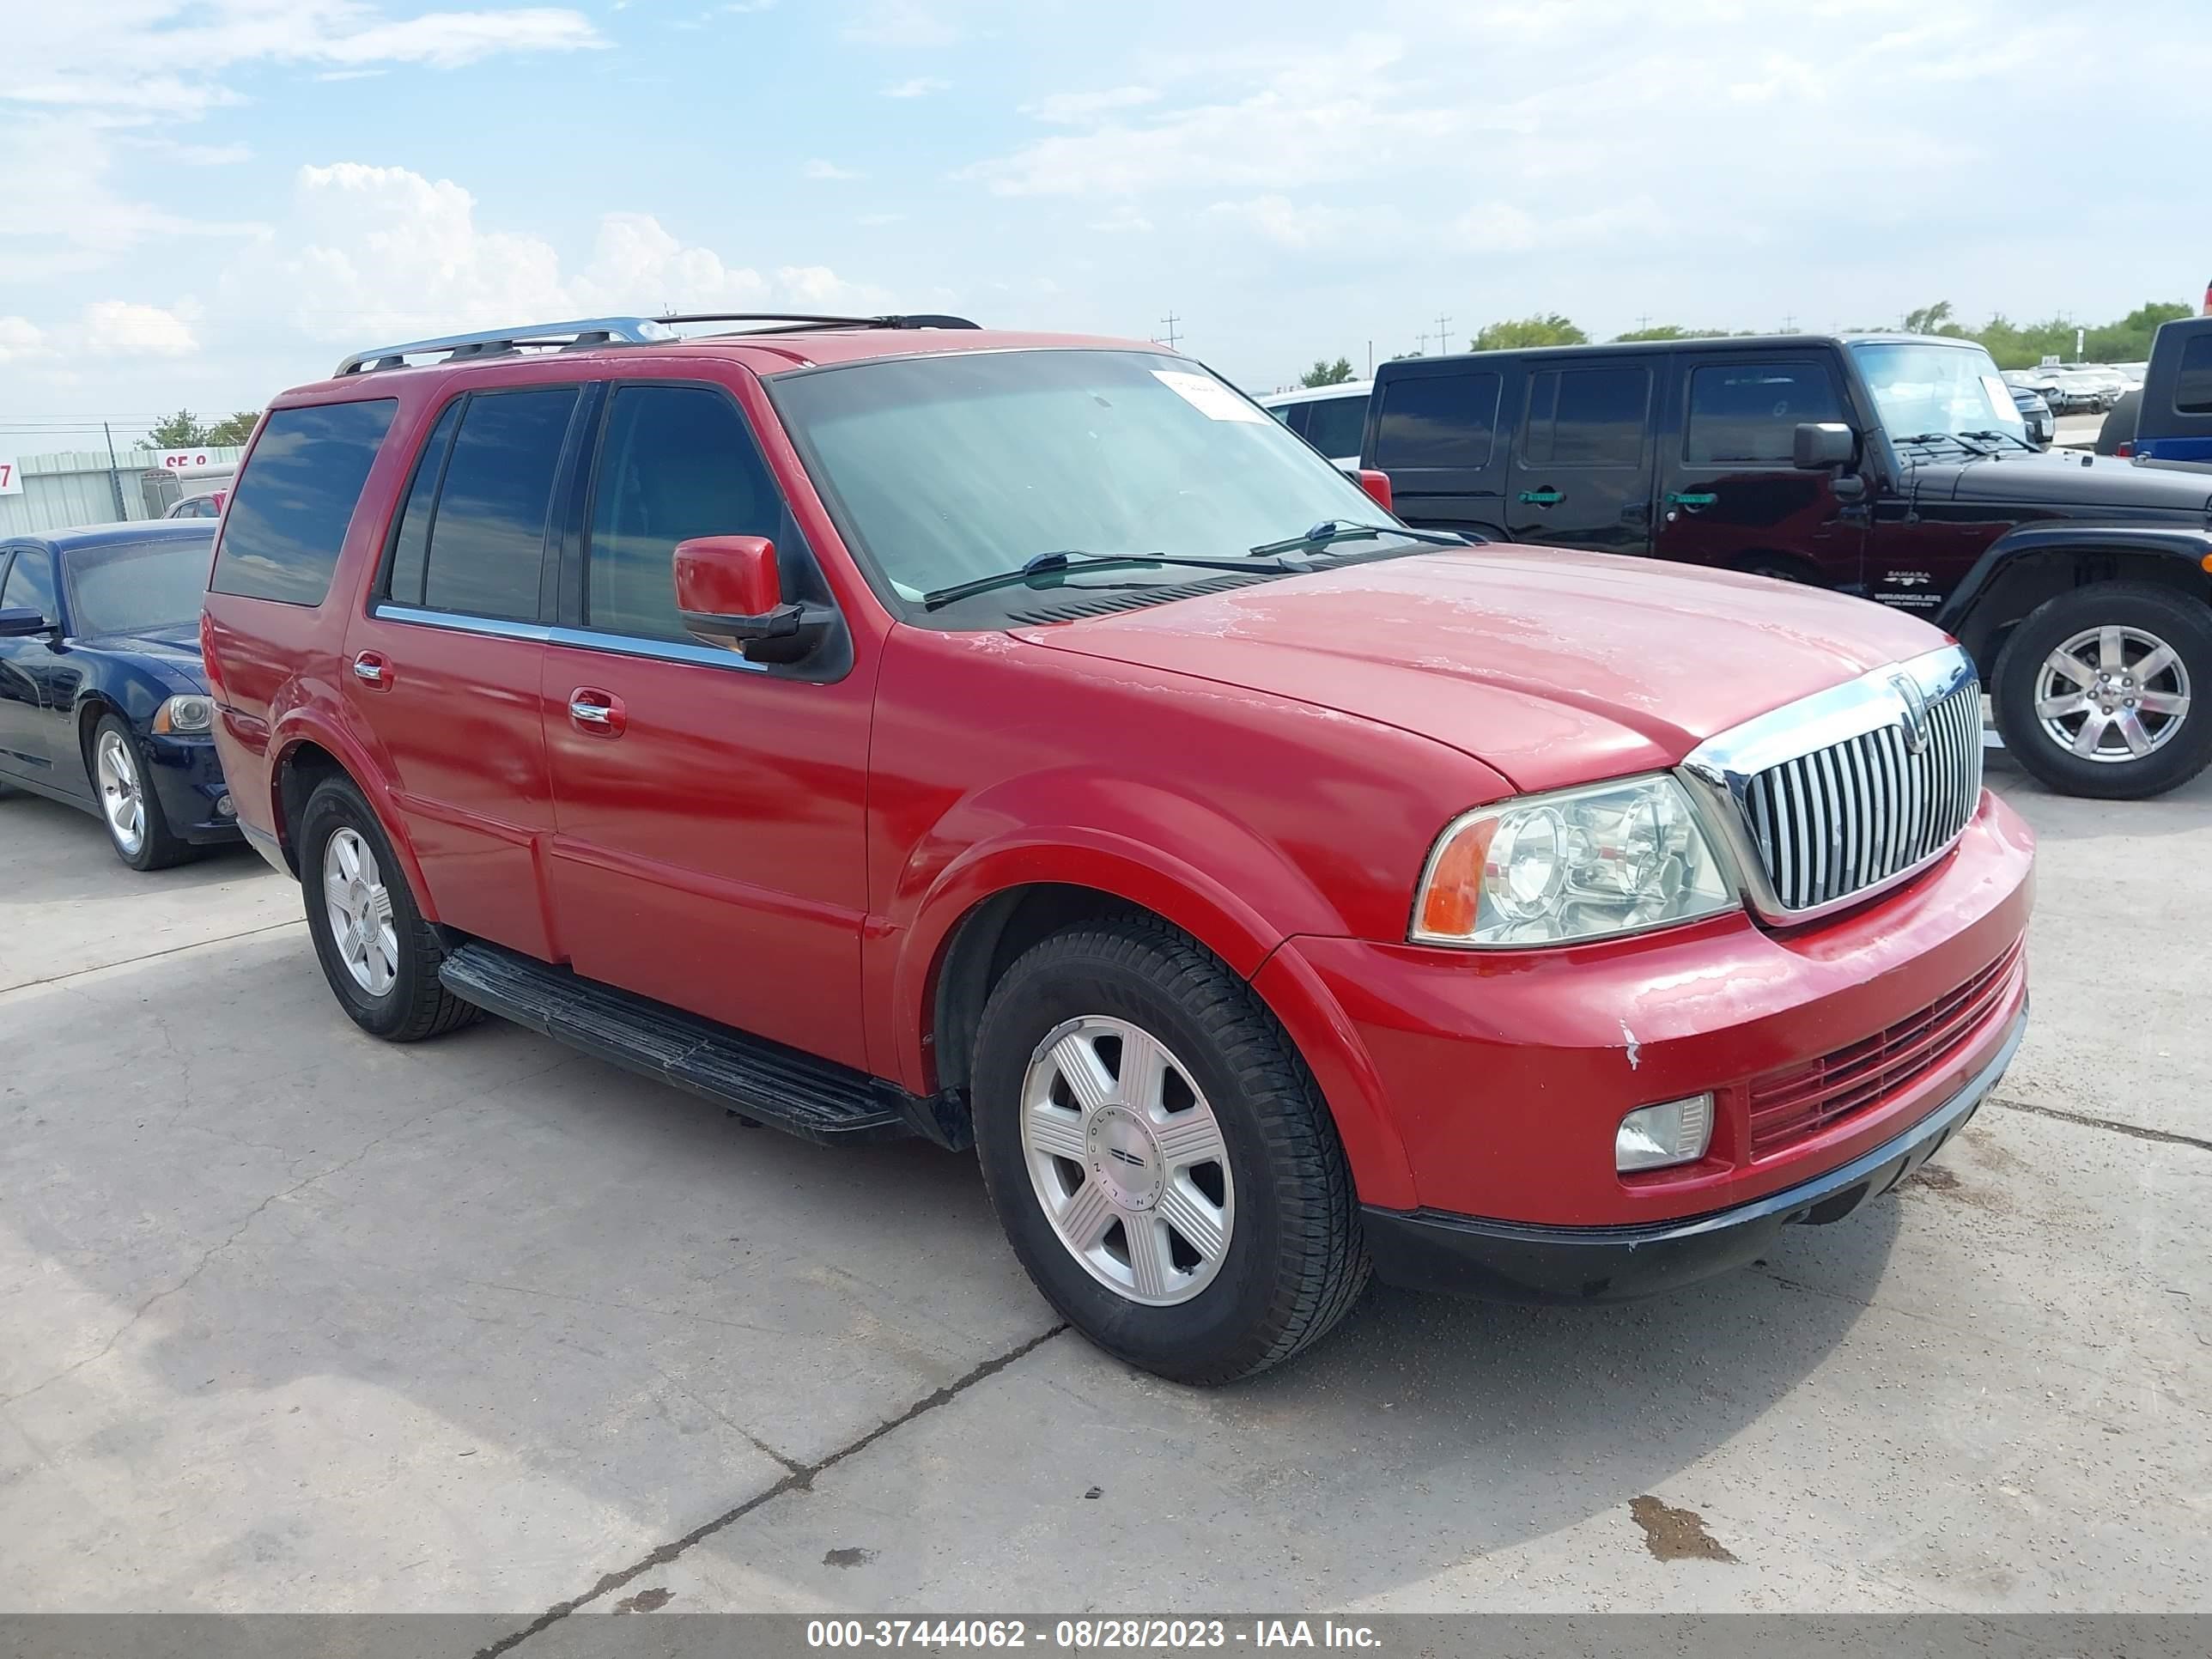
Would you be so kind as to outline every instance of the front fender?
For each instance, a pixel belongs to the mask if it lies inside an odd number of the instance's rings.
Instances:
[[[2103,552],[2139,553],[2174,559],[2202,570],[2212,551],[2212,531],[2180,525],[2165,526],[2061,522],[2026,524],[2014,528],[1990,544],[1935,617],[1937,625],[1957,636],[1968,616],[2014,561],[2030,555]]]

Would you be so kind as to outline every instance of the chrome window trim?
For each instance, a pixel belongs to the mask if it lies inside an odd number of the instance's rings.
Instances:
[[[1878,882],[1805,909],[1790,909],[1780,901],[1753,836],[1746,801],[1753,780],[1774,767],[1811,758],[1839,744],[1902,723],[1909,706],[1894,682],[1908,678],[1921,692],[1924,708],[1977,679],[1974,665],[1963,647],[1952,643],[1899,664],[1886,665],[1838,686],[1763,714],[1703,741],[1676,769],[1707,825],[1720,836],[1740,875],[1746,900],[1761,918],[1777,925],[1800,926],[1858,906],[1916,878],[1948,854],[1960,837],[1953,836],[1917,860]],[[1970,802],[1966,821],[1971,824],[1975,808]]]
[[[369,614],[375,618],[464,633],[558,645],[620,655],[666,660],[752,673],[769,672],[769,664],[754,663],[730,648],[622,635],[587,629],[549,626],[384,603],[374,606]]]
[[[554,630],[539,624],[381,602],[371,607],[370,615],[380,619],[459,632],[540,642],[547,642]]]

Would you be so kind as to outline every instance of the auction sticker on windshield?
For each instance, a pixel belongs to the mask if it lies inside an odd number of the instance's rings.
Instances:
[[[2015,404],[2008,387],[2000,377],[1983,374],[1980,378],[1982,386],[1990,401],[1992,412],[2003,421],[2017,423],[2021,418]]]
[[[1251,422],[1265,424],[1269,418],[1266,412],[1240,398],[1224,385],[1205,375],[1188,372],[1153,369],[1153,376],[1213,421]]]

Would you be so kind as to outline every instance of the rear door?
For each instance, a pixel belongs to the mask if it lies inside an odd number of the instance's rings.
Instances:
[[[66,670],[73,687],[76,676],[53,635],[0,638],[0,770],[79,795],[89,793],[81,765],[72,755],[65,769],[56,753],[55,727],[66,726],[67,704],[55,708],[56,673]],[[59,623],[56,577],[52,553],[43,546],[26,544],[15,549],[12,561],[0,550],[0,609],[36,610],[51,623]]]
[[[1676,353],[1667,419],[1661,423],[1660,497],[1655,550],[1660,556],[1706,565],[1787,572],[1838,588],[1861,582],[1866,514],[1838,498],[1834,470],[1798,471],[1793,464],[1795,428],[1802,422],[1851,422],[1838,370],[1826,353],[1808,349],[1789,354]]]
[[[1614,357],[1533,360],[1529,361],[1507,494],[1507,529],[1510,539],[1628,554],[1651,550],[1654,445],[1650,430],[1663,356],[1650,354]]]
[[[1315,400],[1304,405],[1304,420],[1292,427],[1320,453],[1343,468],[1358,466],[1369,401],[1368,394],[1362,394]]]
[[[356,621],[347,640],[348,692],[361,725],[374,735],[441,920],[455,927],[550,960],[556,955],[539,885],[536,844],[552,832],[551,796],[538,698],[554,565],[547,552],[556,489],[570,476],[587,404],[586,387],[573,382],[472,389],[444,405],[417,457],[402,508],[392,527],[369,614]]]
[[[865,809],[873,673],[844,659],[788,665],[760,665],[690,635],[676,611],[672,556],[678,541],[706,535],[759,535],[776,544],[787,597],[830,598],[736,396],[724,385],[640,378],[615,381],[586,470],[580,556],[563,582],[562,621],[546,649],[541,687],[557,821],[548,866],[562,948],[579,972],[859,1069],[868,1064],[859,992],[861,933],[866,912]]]
[[[1396,513],[1410,525],[1499,537],[1504,533],[1504,492],[1507,471],[1505,435],[1499,431],[1500,413],[1516,380],[1509,360],[1477,362],[1449,359],[1389,365],[1369,401],[1367,440],[1362,449],[1363,463],[1389,476]]]

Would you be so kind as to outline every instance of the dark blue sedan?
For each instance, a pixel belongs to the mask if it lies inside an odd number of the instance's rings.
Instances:
[[[203,672],[198,629],[216,527],[212,521],[181,520],[58,531],[0,542],[0,795],[18,787],[49,796],[100,817],[119,858],[143,872],[179,862],[197,846],[236,840],[239,832],[211,737],[215,708]]]

